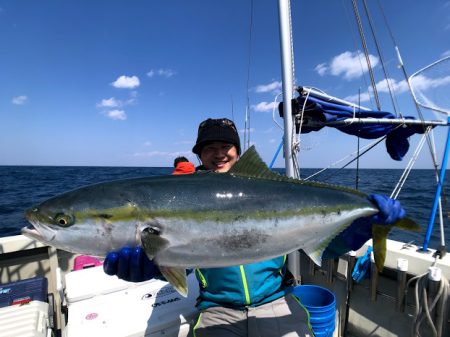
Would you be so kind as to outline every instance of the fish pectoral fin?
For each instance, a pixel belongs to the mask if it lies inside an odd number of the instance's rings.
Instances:
[[[169,244],[169,243],[161,234],[160,230],[154,226],[146,226],[140,233],[140,240],[146,254],[151,260],[154,259],[158,252],[165,249]]]
[[[166,279],[183,297],[187,297],[188,293],[187,279],[186,274],[186,270],[183,268],[168,267],[162,266],[158,266],[161,273]]]
[[[322,258],[323,249],[322,251],[315,249],[303,248],[302,250],[304,251],[315,264],[320,267],[322,263]]]

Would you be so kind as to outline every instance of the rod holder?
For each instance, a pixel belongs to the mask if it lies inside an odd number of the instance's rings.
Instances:
[[[400,312],[404,312],[405,308],[405,302],[406,286],[408,266],[408,260],[403,258],[398,258],[397,261],[397,291],[396,306],[396,310]]]
[[[372,251],[371,256],[371,281],[370,285],[371,293],[371,301],[374,302],[377,300],[377,289],[379,280],[378,277],[378,270],[377,270],[374,258],[374,255]]]
[[[347,262],[348,263],[347,268],[347,291],[349,292],[353,290],[354,282],[352,276],[353,271],[356,261],[356,253],[355,251],[351,251],[348,253],[348,257]]]
[[[438,295],[439,289],[441,285],[442,279],[442,270],[438,267],[433,266],[428,268],[428,302],[432,303]],[[441,296],[435,306],[430,312],[431,317],[436,324],[435,325],[439,336],[441,336],[444,323],[442,322],[446,321],[445,316],[445,312],[443,317],[442,315],[444,298]]]

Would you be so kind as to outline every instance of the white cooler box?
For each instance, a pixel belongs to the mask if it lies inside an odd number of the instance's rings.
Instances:
[[[0,337],[51,337],[51,330],[48,325],[48,316],[49,304],[41,301],[32,301],[25,304],[18,304],[0,308]]]
[[[197,313],[195,305],[198,294],[198,283],[193,273],[188,277],[189,289],[189,296],[185,299],[167,282],[156,280],[138,283],[126,282],[115,277],[106,275],[101,266],[67,273],[65,277],[66,290],[66,297],[68,308],[68,321],[64,333],[66,337],[113,336],[123,337],[140,336],[186,336],[189,330],[189,323]]]

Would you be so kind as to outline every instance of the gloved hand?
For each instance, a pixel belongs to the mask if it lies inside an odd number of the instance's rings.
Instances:
[[[357,219],[336,237],[332,240],[324,252],[321,258],[335,258],[340,256],[351,250],[357,250],[368,240],[372,237],[372,224],[386,225],[390,225],[405,217],[406,213],[402,207],[399,201],[390,198],[386,196],[375,194],[371,194],[367,198],[379,208],[379,212],[369,217],[365,217]]]
[[[116,275],[121,279],[125,280],[125,281],[140,282],[148,280],[160,275],[158,267],[150,260],[148,258],[143,250],[140,246],[132,248],[126,246],[117,252],[115,251],[109,252],[104,261],[103,268],[105,273],[109,275]]]
[[[370,217],[369,221],[376,224],[381,224],[388,225],[392,224],[405,217],[406,213],[398,200],[395,200],[383,195],[372,194],[368,196],[369,201],[373,202],[377,207],[380,211],[376,214]]]

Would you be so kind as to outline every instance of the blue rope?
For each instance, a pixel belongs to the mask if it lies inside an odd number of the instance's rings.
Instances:
[[[274,156],[269,166],[269,167],[271,170],[273,166],[275,161],[276,161],[276,157],[277,158],[280,151],[283,145],[284,139],[283,141],[283,137]]]

